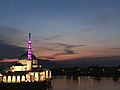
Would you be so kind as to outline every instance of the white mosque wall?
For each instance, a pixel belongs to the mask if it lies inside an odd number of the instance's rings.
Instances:
[[[11,69],[12,72],[17,71],[26,71],[27,70],[27,66],[12,66]]]
[[[33,71],[35,72],[31,72],[20,74],[20,75],[15,72],[14,73],[9,75],[9,73],[6,75],[2,75],[1,73],[0,78],[0,82],[9,83],[14,83],[27,82],[40,82],[45,80],[49,80],[51,77],[51,71],[46,69],[45,70],[38,72],[40,71],[37,72]]]

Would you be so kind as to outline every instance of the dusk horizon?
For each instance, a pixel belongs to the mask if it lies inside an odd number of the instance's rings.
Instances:
[[[16,89],[27,90],[89,90],[120,90],[120,0],[0,0],[0,90],[5,90],[7,89],[12,90]]]
[[[98,1],[94,0],[53,0],[52,1],[48,0],[42,1],[44,0],[22,0],[18,1],[14,0],[0,0],[0,56],[0,62],[13,62],[18,60],[19,56],[27,52],[27,41],[28,33],[31,33],[32,37],[32,51],[35,56],[39,59],[42,58],[47,59],[53,61],[66,61],[86,59],[88,60],[95,59],[99,61],[100,60],[108,60],[108,64],[109,63],[109,59],[120,60],[120,14],[119,10],[120,6],[120,1],[118,0],[102,0]],[[97,58],[102,58],[100,59]]]

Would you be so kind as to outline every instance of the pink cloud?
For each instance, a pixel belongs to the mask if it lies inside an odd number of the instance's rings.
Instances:
[[[15,62],[19,59],[3,59],[5,60],[0,60],[0,62]]]

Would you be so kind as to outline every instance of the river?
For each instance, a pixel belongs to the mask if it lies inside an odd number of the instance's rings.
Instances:
[[[74,77],[62,76],[55,76],[57,77],[53,77],[52,85],[53,86],[48,89],[45,90],[120,90],[120,77],[118,80],[114,80],[111,78],[101,77],[103,78],[98,78],[87,76],[83,76],[72,78]]]

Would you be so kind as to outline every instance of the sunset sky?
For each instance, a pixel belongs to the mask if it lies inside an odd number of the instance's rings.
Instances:
[[[78,58],[97,57],[111,57],[120,56],[120,0],[0,0],[0,60],[8,61],[9,60],[13,60],[13,61],[20,55],[27,51],[27,45],[28,33],[32,32],[33,52],[37,58],[54,58],[57,60],[66,60]]]

